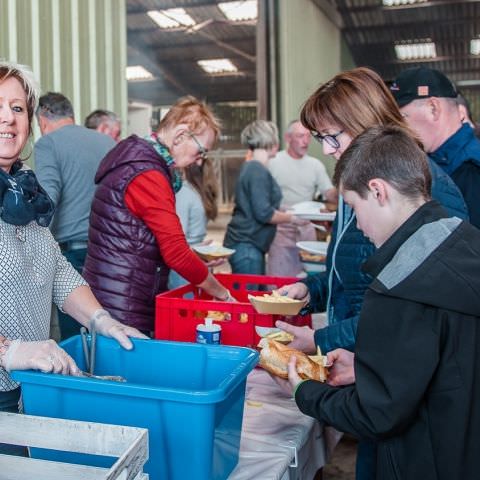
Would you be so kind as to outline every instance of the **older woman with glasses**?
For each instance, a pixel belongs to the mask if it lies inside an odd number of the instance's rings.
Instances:
[[[154,325],[155,296],[166,290],[170,268],[174,270],[191,283],[197,285],[218,300],[232,301],[231,293],[215,279],[206,266],[189,247],[175,209],[175,193],[180,189],[182,182],[181,170],[205,157],[212,147],[220,131],[219,122],[205,104],[192,97],[185,97],[176,102],[161,121],[157,131],[143,139],[133,135],[119,143],[102,161],[96,175],[97,188],[93,202],[90,220],[88,251],[83,273],[95,294],[122,323],[133,326],[151,336]]]
[[[308,299],[311,310],[315,312],[327,312],[327,327],[314,331],[308,327],[300,328],[278,321],[277,326],[293,334],[295,338],[290,346],[313,354],[318,344],[324,354],[340,347],[353,352],[359,316],[366,288],[372,280],[360,267],[373,252],[375,247],[358,228],[354,212],[340,197],[338,210],[327,255],[327,271],[310,277],[303,281],[282,288],[279,292],[293,298]],[[338,160],[354,139],[368,128],[379,125],[393,125],[408,129],[392,95],[380,77],[373,71],[367,68],[357,68],[340,74],[321,86],[308,98],[301,112],[301,123],[311,131],[314,138],[322,144],[324,153]],[[461,193],[453,182],[432,160],[430,166],[433,180],[432,197],[442,204],[450,214],[463,218],[468,215]],[[356,476],[362,480],[375,478],[375,451],[365,443],[360,443],[363,453],[358,458]],[[339,385],[334,366],[330,377],[332,384]]]

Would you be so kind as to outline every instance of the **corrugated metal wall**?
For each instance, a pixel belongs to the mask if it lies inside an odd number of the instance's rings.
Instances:
[[[30,65],[39,81],[43,91],[59,91],[68,97],[73,103],[77,123],[82,123],[86,115],[96,108],[105,108],[116,112],[123,120],[125,130],[127,115],[127,83],[125,77],[127,42],[125,0],[0,0],[0,58]],[[35,137],[39,135],[36,128]]]

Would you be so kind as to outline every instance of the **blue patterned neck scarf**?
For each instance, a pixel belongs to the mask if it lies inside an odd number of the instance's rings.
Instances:
[[[172,175],[172,186],[176,194],[181,188],[182,186],[182,177],[180,171],[176,168],[174,160],[170,153],[168,148],[163,144],[155,133],[153,133],[143,138],[154,148],[154,149],[158,155],[160,155],[165,161]]]
[[[15,225],[20,226],[26,225],[34,220],[41,226],[48,227],[54,213],[54,206],[52,201],[48,195],[38,182],[36,177],[33,171],[28,169],[22,169],[22,163],[16,162],[12,167],[10,173],[6,173],[3,169],[0,169],[0,217],[4,222]]]

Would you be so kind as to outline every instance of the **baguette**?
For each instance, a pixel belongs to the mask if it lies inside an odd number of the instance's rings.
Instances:
[[[287,366],[290,358],[293,354],[297,360],[296,366],[298,375],[303,379],[310,379],[325,382],[328,375],[328,370],[324,365],[323,356],[315,356],[311,358],[299,350],[293,349],[274,340],[266,338],[262,338],[258,345],[261,349],[260,354],[259,366],[263,368],[274,375],[287,379],[288,377],[288,371]]]

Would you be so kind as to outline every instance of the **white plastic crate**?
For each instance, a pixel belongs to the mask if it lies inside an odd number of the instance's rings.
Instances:
[[[146,480],[149,476],[143,472],[143,466],[148,458],[148,429],[139,428],[25,415],[0,412],[0,443],[105,456],[118,458],[111,468],[103,468],[4,455],[0,455],[0,470],[2,480],[30,480],[34,478],[38,480]]]

